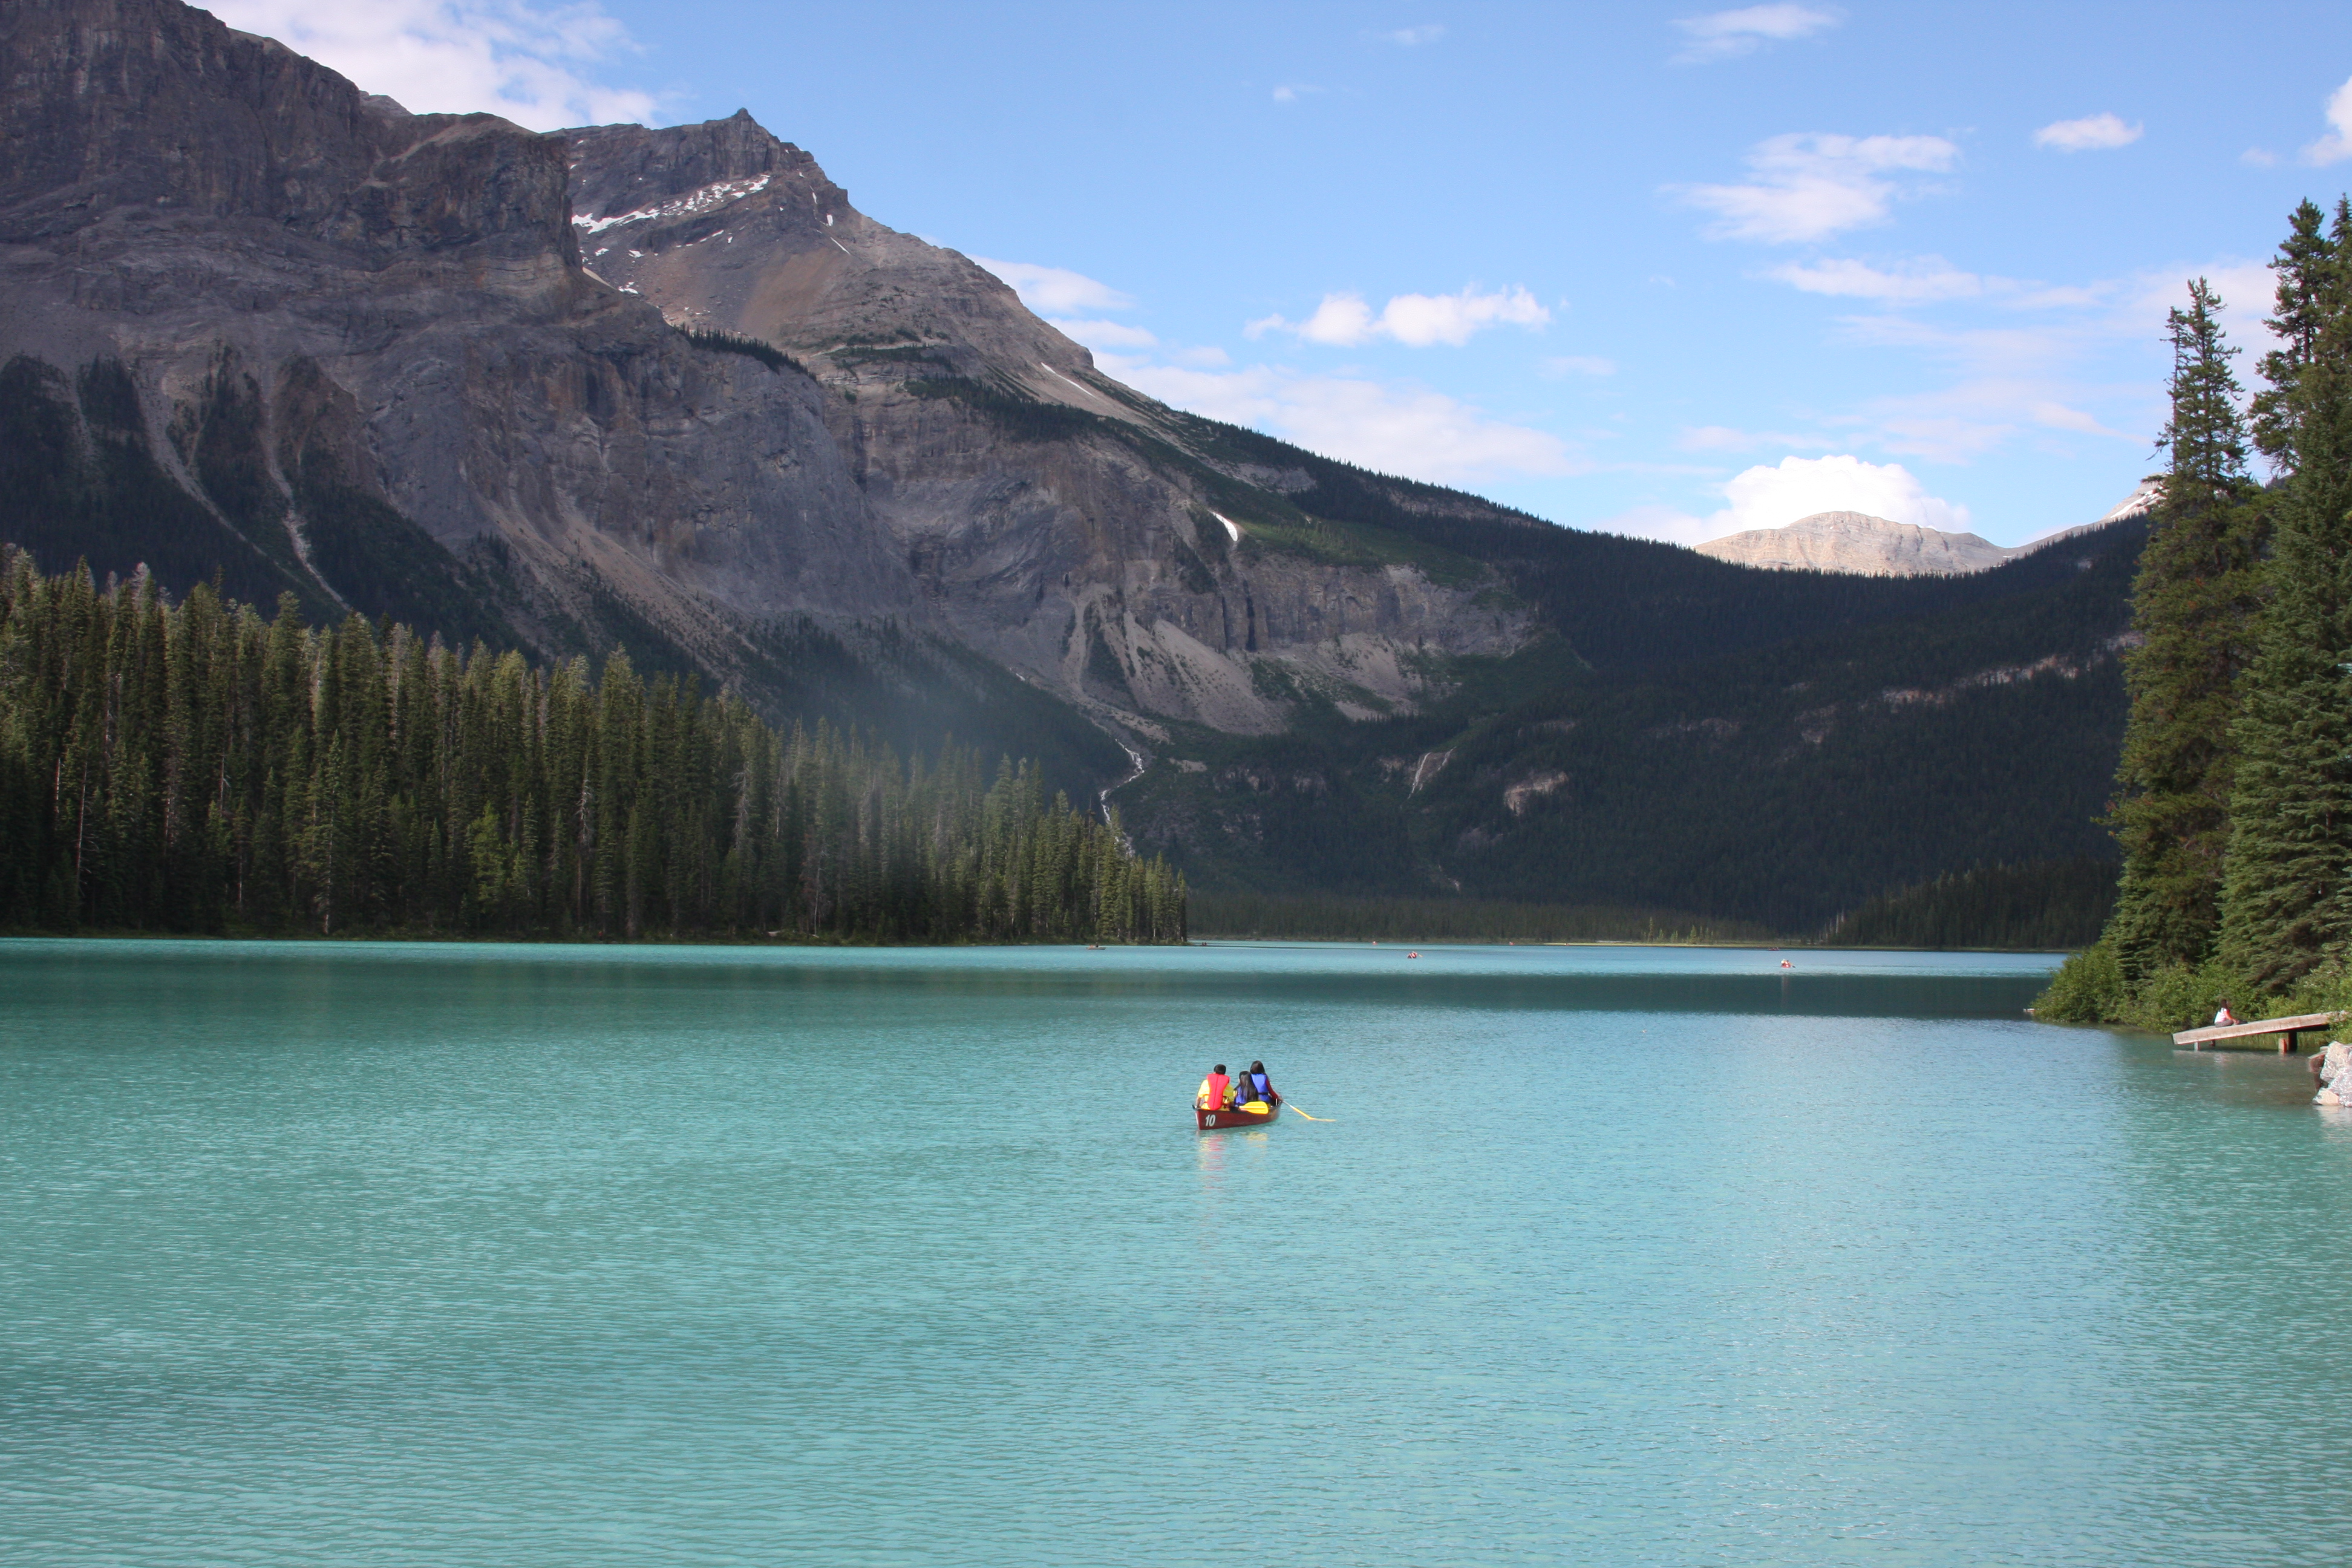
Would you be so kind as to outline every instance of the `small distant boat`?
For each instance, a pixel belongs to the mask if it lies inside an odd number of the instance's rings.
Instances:
[[[1205,1131],[1261,1124],[1276,1120],[1283,1103],[1279,1092],[1270,1094],[1263,1110],[1252,1110],[1240,1106],[1213,1110],[1196,1106],[1197,1131]]]

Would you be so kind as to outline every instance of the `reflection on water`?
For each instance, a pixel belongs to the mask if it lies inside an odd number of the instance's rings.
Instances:
[[[2352,1525],[2296,1466],[2352,1444],[2352,1384],[2324,1325],[2352,1269],[2336,1197],[2352,1176],[2352,1111],[2316,1110],[2300,1058],[2175,1054],[2165,1040],[2037,1026],[2021,1016],[2051,961],[1984,956],[1705,951],[1226,946],[1160,952],[884,952],[0,942],[0,1262],[11,1318],[0,1352],[0,1561],[48,1563],[2337,1563],[2352,1553]],[[1323,1121],[1197,1132],[1188,1106],[1204,1062],[1257,1057]]]

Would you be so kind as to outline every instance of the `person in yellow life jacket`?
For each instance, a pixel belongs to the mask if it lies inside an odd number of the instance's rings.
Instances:
[[[1216,1064],[1210,1074],[1202,1080],[1196,1097],[1196,1107],[1206,1110],[1223,1109],[1230,1103],[1232,1089],[1224,1064]]]

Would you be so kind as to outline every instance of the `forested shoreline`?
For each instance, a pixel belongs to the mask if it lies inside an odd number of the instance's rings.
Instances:
[[[1776,933],[1759,922],[1711,920],[1680,911],[1600,906],[1575,906],[1465,898],[1287,895],[1194,890],[1188,905],[1191,928],[1202,934],[1245,940],[1584,942],[1598,942],[1693,945],[1769,942]]]
[[[2278,344],[2259,361],[2260,387],[2247,399],[2220,323],[2223,302],[2201,278],[2168,321],[2173,354],[2164,499],[2134,587],[2135,647],[2125,664],[2131,709],[2109,822],[2125,855],[2116,907],[2097,943],[2069,961],[2041,1004],[2041,1016],[2175,1029],[2207,1017],[2225,998],[2242,1016],[2321,1011],[2352,1002],[2352,204],[2339,198],[2332,218],[2308,201],[2298,206],[2275,261],[2275,310],[2266,321]]]
[[[201,933],[898,942],[1183,942],[1186,888],[1163,862],[1133,855],[1118,828],[1045,794],[1040,770],[952,746],[926,761],[824,725],[779,733],[731,694],[703,695],[693,679],[638,676],[624,653],[541,668],[513,651],[455,650],[390,622],[309,626],[289,595],[271,619],[199,585],[175,605],[146,576],[100,585],[84,570],[44,576],[27,552],[0,545],[0,929]]]

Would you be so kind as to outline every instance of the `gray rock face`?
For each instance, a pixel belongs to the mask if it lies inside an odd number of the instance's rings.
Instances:
[[[866,218],[809,157],[739,114],[722,121],[656,130],[621,125],[566,132],[583,261],[597,275],[655,302],[677,325],[747,336],[793,353],[828,389],[827,416],[874,515],[938,612],[963,640],[1053,689],[1129,721],[1172,716],[1242,731],[1278,728],[1302,685],[1363,714],[1410,705],[1424,679],[1428,654],[1508,652],[1529,634],[1525,615],[1478,607],[1480,584],[1442,585],[1413,567],[1344,565],[1264,544],[1276,534],[1230,516],[1257,501],[1269,518],[1307,479],[1205,453],[1194,422],[1102,375],[1087,352],[1026,310],[1010,288],[968,259]]]
[[[0,358],[55,367],[58,382],[117,362],[129,372],[142,442],[171,477],[305,593],[363,608],[404,608],[404,572],[479,570],[522,635],[545,648],[596,639],[616,615],[649,622],[715,672],[727,673],[744,626],[791,612],[835,616],[919,616],[913,575],[874,530],[856,480],[825,426],[824,392],[807,377],[688,343],[654,309],[582,269],[570,213],[564,143],[488,116],[412,116],[271,41],[237,33],[174,0],[14,0],[0,15]]]

